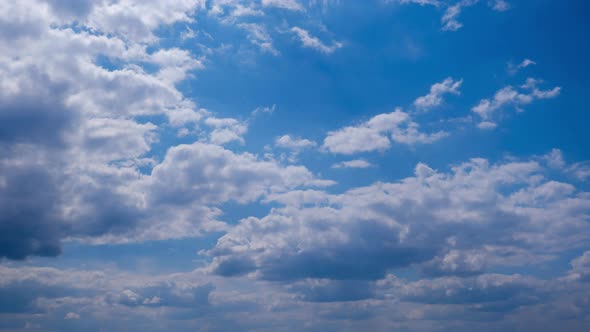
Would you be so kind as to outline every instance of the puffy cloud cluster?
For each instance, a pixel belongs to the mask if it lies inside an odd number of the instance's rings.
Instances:
[[[159,41],[155,31],[163,25],[191,21],[193,13],[207,9],[204,1],[81,1],[74,6],[65,1],[39,1],[28,0],[0,4],[0,45],[4,51],[0,56],[0,227],[0,256],[17,259],[32,255],[54,256],[59,253],[61,240],[75,238],[95,242],[125,242],[193,236],[209,230],[223,229],[218,206],[229,200],[249,202],[267,193],[303,185],[328,184],[317,181],[305,167],[283,167],[276,163],[260,161],[254,155],[233,153],[213,144],[223,144],[233,141],[243,142],[248,125],[232,118],[216,118],[209,112],[200,110],[175,87],[193,70],[204,68],[203,61],[184,49],[153,47]],[[197,143],[170,149],[160,164],[150,153],[166,126],[177,128],[196,128],[201,121],[208,130],[209,144]],[[175,192],[162,182],[174,179],[184,179]]]
[[[443,275],[466,275],[483,273],[488,267],[517,265],[546,260],[548,255],[581,246],[588,240],[587,214],[590,209],[590,201],[586,192],[578,192],[572,185],[544,178],[546,169],[536,161],[511,162],[494,165],[482,159],[475,159],[455,166],[450,173],[440,173],[423,164],[416,166],[415,176],[393,183],[377,183],[371,186],[352,189],[338,196],[317,191],[279,194],[269,198],[285,205],[262,218],[246,218],[227,232],[209,253],[214,259],[211,269],[214,273],[227,276],[249,274],[264,280],[328,279],[341,280],[377,280],[383,278],[389,271],[410,266],[421,267],[426,274]]]
[[[430,134],[420,133],[418,124],[411,119],[410,115],[400,109],[397,109],[390,113],[379,114],[367,121],[357,126],[351,126],[340,129],[336,131],[329,132],[323,143],[323,147],[327,150],[333,153],[344,154],[352,154],[360,152],[383,151],[390,148],[392,141],[396,143],[411,145],[432,143],[446,136],[446,133],[441,131]]]

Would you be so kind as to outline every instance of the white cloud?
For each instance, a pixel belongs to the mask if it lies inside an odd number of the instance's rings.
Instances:
[[[470,7],[478,3],[480,0],[461,0],[451,6],[447,7],[445,13],[441,19],[443,25],[442,29],[446,31],[457,31],[463,27],[463,23],[459,22],[458,19],[461,12],[465,7]]]
[[[419,109],[426,110],[433,108],[442,104],[444,95],[447,94],[459,95],[460,93],[459,89],[463,81],[462,79],[457,81],[453,80],[450,76],[443,81],[435,84],[431,86],[429,94],[418,98],[414,102],[414,106]]]
[[[365,160],[359,159],[355,160],[353,160],[340,162],[333,165],[332,164],[332,168],[368,168],[373,166],[373,165]]]
[[[568,168],[568,172],[572,174],[578,179],[582,181],[587,181],[590,177],[590,162],[582,162],[580,163],[576,163],[574,164]]]
[[[282,148],[293,150],[301,150],[315,147],[318,144],[308,139],[297,138],[293,138],[289,135],[284,135],[278,138],[277,138],[275,142],[275,146]]]
[[[564,168],[566,164],[563,155],[562,151],[558,149],[552,149],[551,152],[544,156],[543,157],[543,158],[547,163],[549,167],[556,169],[562,169]]]
[[[441,1],[437,0],[386,0],[386,2],[390,3],[409,4],[417,4],[423,6],[427,5],[431,5],[437,7],[441,6]]]
[[[241,23],[236,25],[248,33],[248,38],[252,44],[257,45],[262,51],[270,53],[274,55],[278,55],[281,53],[275,49],[272,43],[272,38],[263,25],[255,23]]]
[[[524,59],[522,62],[516,65],[512,64],[514,63],[509,63],[508,66],[508,72],[513,75],[515,74],[522,69],[526,68],[530,66],[536,65],[536,62],[532,60],[528,59]]]
[[[262,0],[261,2],[264,7],[273,7],[285,9],[295,11],[303,11],[304,9],[302,5],[296,0]]]
[[[236,141],[242,144],[245,144],[245,141],[242,136],[247,133],[248,128],[247,123],[243,122],[233,118],[223,118],[207,117],[204,122],[208,126],[214,128],[209,135],[210,141],[215,144],[221,145]]]
[[[69,312],[65,315],[64,319],[67,320],[75,320],[80,319],[80,315],[74,312]]]
[[[510,4],[505,0],[489,0],[489,4],[492,9],[499,12],[506,11],[510,9]]]
[[[222,213],[218,206],[226,199],[244,202],[287,188],[330,185],[331,181],[316,179],[310,171],[300,166],[284,167],[275,162],[259,161],[254,155],[238,155],[212,144],[196,143],[198,148],[191,146],[172,148],[162,162],[148,154],[168,125],[181,134],[197,133],[215,144],[244,141],[248,123],[231,118],[216,118],[187,98],[177,89],[176,84],[190,75],[191,71],[204,68],[204,59],[180,48],[162,48],[157,42],[156,31],[164,25],[192,21],[193,12],[204,9],[205,1],[81,1],[74,4],[59,0],[44,2],[25,0],[0,5],[0,59],[0,211],[0,256],[19,260],[31,255],[55,256],[59,254],[63,240],[80,240],[93,243],[128,242],[197,236],[205,232],[224,229],[228,226],[219,220]],[[179,162],[177,174],[195,187],[189,188],[180,186],[178,192],[199,192],[199,197],[173,196],[160,205],[151,204],[162,200],[154,191],[169,165],[169,158]],[[182,174],[183,166],[190,163],[209,172],[215,161],[224,164],[217,174],[223,183],[214,184],[216,174]],[[198,151],[193,158],[178,156],[192,148]],[[239,178],[245,174],[258,182],[254,184]],[[207,155],[210,159],[198,160],[198,155]],[[148,123],[143,116],[154,117]],[[76,30],[69,27],[75,20]]]
[[[496,128],[497,128],[497,124],[493,122],[487,121],[482,121],[476,126],[480,129],[487,130],[492,130]]]
[[[324,141],[323,147],[332,153],[349,154],[353,154],[359,152],[382,151],[389,148],[392,141],[396,143],[411,145],[418,144],[427,144],[439,140],[447,135],[443,132],[438,132],[431,134],[426,134],[419,131],[416,123],[412,121],[409,115],[397,108],[393,113],[380,114],[357,126],[349,126],[336,131],[329,132]]]
[[[585,219],[590,207],[588,193],[579,191],[572,185],[544,178],[545,170],[537,161],[513,161],[494,165],[483,159],[474,159],[468,162],[454,166],[449,173],[438,172],[424,164],[417,164],[414,176],[392,183],[379,182],[370,186],[352,189],[342,194],[331,194],[316,191],[268,196],[286,205],[273,209],[267,216],[260,218],[246,218],[228,232],[209,253],[213,258],[212,271],[222,275],[238,275],[248,273],[262,279],[286,281],[309,278],[341,280],[345,279],[376,280],[384,277],[388,269],[405,267],[416,264],[431,269],[436,266],[440,273],[458,275],[480,273],[490,266],[512,266],[547,260],[547,253],[557,253],[584,246],[590,238],[590,227]]]
[[[276,106],[274,103],[272,106],[258,107],[254,110],[251,113],[252,116],[255,117],[262,114],[273,114],[276,110]]]
[[[441,20],[443,25],[442,29],[446,31],[456,31],[463,27],[463,24],[458,21],[458,18],[463,8],[472,6],[478,3],[479,0],[462,0],[449,7],[448,6]]]
[[[493,98],[494,99],[482,99],[479,104],[473,107],[472,111],[480,116],[480,118],[486,122],[493,118],[498,111],[508,106],[512,106],[520,111],[522,106],[526,106],[536,100],[556,98],[561,92],[561,87],[555,87],[549,90],[540,90],[537,86],[541,81],[530,78],[528,78],[525,84],[520,87],[521,91],[511,86],[507,86],[497,91]],[[486,125],[483,129],[487,129]]]
[[[191,204],[197,200],[205,204],[218,204],[232,200],[245,203],[253,201],[269,193],[291,189],[301,186],[324,186],[332,182],[316,179],[308,169],[302,166],[289,166],[283,167],[272,161],[261,161],[254,155],[248,153],[237,154],[216,145],[197,143],[190,145],[182,145],[171,148],[168,152],[164,161],[155,167],[150,178],[145,180],[153,195],[151,199],[158,202],[175,201]]]
[[[205,0],[183,0],[179,1],[171,0],[158,1],[154,0],[141,1],[135,0],[122,0],[113,2],[99,2],[89,14],[83,22],[93,29],[107,33],[119,36],[126,40],[151,43],[157,41],[157,37],[152,32],[161,25],[166,25],[178,22],[188,22],[192,20],[190,16],[195,10],[205,9]]]
[[[320,39],[316,37],[311,35],[308,31],[298,27],[294,27],[290,29],[296,35],[303,45],[305,47],[314,49],[318,51],[326,54],[330,54],[342,47],[343,47],[343,43],[339,42],[334,42],[330,45],[323,43]]]
[[[445,31],[456,31],[462,28],[463,24],[458,20],[464,8],[473,6],[479,3],[479,0],[458,0],[454,1],[436,0],[383,0],[388,3],[409,4],[417,4],[421,6],[427,6],[427,5],[439,8],[445,8],[445,12],[441,18],[442,30]],[[510,9],[510,4],[505,0],[488,0],[488,6],[495,11],[502,12]]]

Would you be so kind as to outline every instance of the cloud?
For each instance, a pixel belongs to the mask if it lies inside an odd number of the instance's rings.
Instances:
[[[418,98],[414,102],[414,106],[419,109],[428,110],[438,106],[442,104],[444,94],[450,94],[459,95],[460,93],[459,89],[463,81],[463,80],[454,81],[450,76],[443,81],[435,84],[431,86],[429,94]]]
[[[581,256],[576,258],[571,261],[572,268],[569,273],[569,278],[582,282],[586,282],[590,281],[590,251],[585,251]]]
[[[293,150],[301,150],[315,147],[318,144],[308,139],[297,138],[293,138],[289,135],[284,135],[278,138],[277,138],[275,142],[275,146],[282,148]]]
[[[80,315],[74,312],[68,312],[64,317],[65,320],[75,320],[80,319]]]
[[[287,290],[296,294],[301,300],[311,302],[343,302],[364,300],[373,298],[375,295],[375,287],[369,283],[364,281],[350,280],[336,280],[338,281],[323,279],[308,279],[290,284]]]
[[[339,42],[333,42],[331,46],[324,43],[318,38],[311,35],[308,31],[298,27],[294,27],[290,29],[298,38],[301,42],[304,47],[314,49],[322,53],[326,54],[330,54],[338,49],[343,47],[343,43]]]
[[[172,308],[197,310],[205,310],[210,306],[209,295],[215,288],[211,282],[204,280],[205,276],[196,272],[190,272],[170,275],[150,276],[124,272],[117,270],[65,270],[48,267],[27,267],[13,268],[2,266],[0,270],[3,276],[0,286],[0,295],[12,295],[12,299],[21,305],[5,305],[4,301],[0,299],[0,312],[36,312],[45,314],[57,311],[58,314],[64,310],[60,320],[79,320],[83,315],[85,320],[97,319],[96,313],[106,311],[105,314],[115,318],[119,310],[124,311],[129,308]]]
[[[460,275],[481,274],[492,266],[512,266],[547,260],[547,252],[562,252],[570,248],[582,246],[588,239],[588,226],[585,215],[590,207],[587,193],[578,191],[571,185],[544,178],[545,169],[535,161],[516,161],[493,165],[482,159],[474,159],[468,162],[453,166],[450,173],[440,173],[423,164],[416,165],[415,176],[391,183],[377,183],[370,186],[352,189],[337,195],[320,192],[301,193],[268,197],[285,205],[274,209],[265,217],[244,219],[219,240],[214,248],[206,252],[214,259],[209,269],[215,274],[228,275],[226,267],[232,265],[231,275],[248,275],[262,280],[293,281],[306,279],[355,280],[378,280],[384,278],[389,270],[423,265],[425,272],[438,270],[439,275]],[[242,265],[237,262],[249,262]]]
[[[586,161],[578,162],[571,164],[566,163],[562,151],[558,149],[553,149],[550,153],[542,157],[547,163],[550,167],[561,171],[567,174],[580,181],[586,181],[590,176],[590,162]]]
[[[458,21],[458,18],[463,8],[472,6],[478,3],[479,0],[462,0],[451,6],[448,6],[442,18],[441,17],[441,22],[443,25],[442,30],[447,31],[456,31],[463,27],[463,24]]]
[[[59,222],[60,204],[59,183],[44,166],[41,162],[22,164],[16,156],[20,151],[14,151],[15,156],[11,160],[7,159],[5,153],[0,163],[0,256],[12,259],[22,259],[31,254],[43,256],[54,256],[61,253],[60,240],[63,235],[63,229]]]
[[[272,106],[258,107],[254,110],[251,112],[251,116],[255,117],[262,114],[273,114],[276,110],[276,106],[274,103]]]
[[[205,1],[201,0],[193,1],[173,1],[169,0],[161,1],[147,0],[149,1],[125,0],[114,2],[101,2],[95,5],[94,9],[83,22],[91,28],[108,33],[117,35],[127,40],[132,40],[150,43],[157,41],[157,37],[152,32],[161,25],[168,25],[177,22],[187,22],[191,20],[190,14],[199,9],[204,9]]]
[[[330,185],[331,181],[317,179],[303,166],[284,167],[275,162],[261,161],[251,154],[236,154],[215,146],[234,142],[243,143],[248,124],[233,118],[219,118],[198,107],[177,89],[177,84],[188,77],[192,71],[204,68],[205,59],[177,47],[160,47],[156,33],[161,26],[192,22],[194,12],[207,10],[205,1],[81,1],[75,5],[59,0],[45,2],[26,0],[1,6],[0,43],[4,51],[0,56],[0,207],[1,216],[0,257],[23,259],[31,255],[54,256],[60,253],[62,240],[74,240],[95,243],[128,242],[195,236],[227,227],[220,219],[223,199],[250,202],[267,194],[297,187]],[[176,132],[197,134],[211,144],[201,143],[169,149],[167,156],[158,157],[152,149],[170,127]],[[162,177],[168,177],[166,169],[172,169],[194,187],[179,186],[177,191],[161,189],[172,196],[166,199],[156,194]],[[181,165],[191,164],[209,171],[214,162],[225,163],[224,174],[192,174]],[[265,36],[255,26],[244,26],[256,41]],[[199,151],[193,158],[183,157],[183,151],[192,150]],[[199,197],[182,198],[182,192],[199,192]],[[244,181],[240,176],[247,175],[259,182]],[[170,159],[180,162],[177,169],[169,164]],[[166,153],[168,143],[164,142],[162,152]],[[206,154],[211,160],[198,160]]]
[[[410,4],[417,4],[421,6],[429,5],[433,6],[438,7],[442,5],[441,1],[437,0],[387,0],[385,1],[389,3]]]
[[[590,177],[590,163],[588,162],[579,162],[581,163],[576,163],[570,166],[567,170],[570,174],[572,174],[578,179],[582,181],[587,181]]]
[[[273,7],[290,10],[295,11],[303,11],[304,9],[302,5],[296,0],[262,0],[261,2],[262,6],[267,7]]]
[[[332,185],[333,181],[318,179],[304,166],[288,166],[284,167],[273,161],[261,161],[254,155],[248,153],[238,154],[213,144],[197,142],[189,145],[181,145],[170,148],[162,162],[154,166],[150,175],[141,177],[132,182],[126,184],[126,196],[113,198],[113,204],[117,202],[121,204],[134,198],[134,204],[128,203],[124,209],[112,207],[104,211],[98,209],[105,206],[104,198],[89,206],[84,206],[84,217],[96,221],[89,224],[98,229],[89,228],[88,224],[78,232],[78,237],[85,241],[96,243],[114,243],[194,237],[207,232],[226,230],[228,225],[219,221],[221,213],[219,206],[227,202],[251,203],[267,195],[301,187],[322,187]]]
[[[496,128],[497,126],[497,124],[493,122],[487,121],[482,121],[476,126],[480,129],[487,130],[492,130]]]
[[[486,129],[494,127],[495,123],[490,120],[497,116],[497,112],[509,106],[515,107],[518,111],[522,111],[522,107],[530,104],[536,100],[549,99],[556,98],[561,93],[561,87],[557,87],[547,90],[542,90],[538,88],[538,84],[542,82],[536,79],[528,78],[524,84],[518,88],[511,86],[507,86],[497,91],[492,99],[482,99],[479,104],[473,107],[472,111],[478,115],[483,120],[479,128]],[[490,125],[485,124],[490,122]]]
[[[267,1],[203,0],[159,1],[117,0],[109,1],[21,0],[0,4],[0,252],[0,329],[178,331],[209,330],[338,331],[447,329],[446,320],[457,330],[529,330],[534,321],[548,330],[581,330],[588,312],[588,228],[589,196],[581,182],[589,178],[587,162],[566,163],[560,150],[523,160],[515,158],[497,162],[474,159],[439,170],[420,162],[412,175],[400,180],[385,179],[359,188],[325,188],[335,183],[315,174],[316,167],[294,165],[246,152],[245,146],[223,147],[231,143],[244,143],[250,119],[216,116],[195,103],[201,92],[182,93],[193,74],[215,63],[213,47],[238,50],[230,61],[256,49],[279,56],[274,40],[283,35],[287,22],[277,28],[269,14],[287,15],[289,22],[301,26],[314,24],[320,1]],[[158,266],[152,275],[120,271],[94,261],[83,252],[60,260],[26,259],[32,256],[58,256],[66,242],[84,242],[76,245],[126,243],[194,237],[210,232],[222,232],[220,240],[198,254],[198,270],[163,275]],[[425,133],[410,113],[397,110],[328,133],[321,148],[339,154],[386,150],[394,144],[430,143],[444,136],[445,132]],[[535,100],[555,98],[560,88],[541,90],[541,82],[531,79],[489,99],[489,110],[478,126],[494,127],[505,107],[524,107]],[[549,280],[495,272],[527,269],[578,252],[565,275]],[[443,104],[446,94],[458,94],[461,82],[451,79],[433,85],[428,95],[417,99],[415,106],[429,109]],[[336,40],[327,42],[296,26],[287,31],[306,47],[330,55],[344,45]],[[276,139],[276,148],[296,152],[318,146],[313,140],[286,135]],[[335,168],[371,168],[369,161],[355,159],[334,163]],[[398,0],[445,9],[458,1]],[[33,267],[44,262],[55,267],[78,263],[78,256],[89,259],[79,268]],[[464,0],[444,24],[457,27]],[[254,204],[256,212],[238,222],[233,212],[246,213]],[[553,317],[561,317],[559,328],[544,323]],[[254,111],[252,115],[274,112],[274,105]],[[187,144],[176,145],[174,133],[193,134],[178,140]],[[232,37],[232,46],[224,45],[226,35]],[[488,2],[497,11],[502,1]],[[173,46],[176,41],[190,49]]]
[[[522,305],[536,303],[544,299],[542,290],[543,282],[518,275],[507,275],[489,274],[467,279],[453,278],[442,278],[431,280],[422,280],[404,285],[401,291],[401,298],[407,301],[432,304],[451,304],[455,305],[478,304],[474,310],[484,312],[509,312]]]
[[[357,126],[349,126],[336,131],[329,132],[323,143],[323,147],[332,153],[347,154],[349,155],[360,152],[383,151],[390,148],[392,141],[396,143],[410,145],[432,143],[446,136],[445,132],[438,132],[431,134],[420,133],[418,124],[412,121],[408,113],[402,111],[398,108],[394,112],[381,114],[375,116],[369,120]]]
[[[340,162],[333,165],[332,164],[332,168],[368,168],[373,166],[373,165],[365,160],[359,159],[355,160],[353,160]]]
[[[281,53],[275,49],[272,43],[272,38],[263,25],[255,23],[241,23],[236,25],[247,32],[249,41],[255,45],[259,47],[263,52],[267,52],[271,54],[276,56]]]
[[[479,0],[461,0],[455,1],[433,0],[384,0],[388,3],[409,4],[417,4],[421,6],[432,6],[438,8],[444,8],[445,10],[443,16],[441,17],[442,31],[456,31],[462,28],[463,24],[458,20],[464,8],[470,7],[474,6],[480,2]],[[505,0],[488,0],[487,2],[489,7],[493,10],[498,12],[502,12],[510,9],[510,4]]]
[[[508,72],[513,75],[515,74],[522,69],[526,68],[530,66],[536,65],[536,62],[532,60],[528,59],[524,59],[522,62],[516,65],[512,64],[514,63],[509,63],[508,66]]]
[[[506,0],[489,0],[488,3],[489,5],[493,10],[501,12],[509,10],[511,6],[510,5]]]
[[[207,126],[214,128],[209,135],[209,139],[212,143],[220,145],[226,144],[235,141],[245,145],[245,141],[242,136],[247,132],[248,127],[246,123],[238,121],[237,119],[231,118],[218,118],[210,116],[211,117],[206,118],[204,122]]]
[[[196,142],[190,145],[181,145],[171,148],[162,162],[155,167],[150,178],[146,180],[145,185],[150,187],[151,195],[150,199],[154,205],[171,203],[176,204],[194,204],[196,199],[205,204],[218,204],[232,200],[245,203],[254,201],[264,195],[274,192],[278,192],[302,186],[321,186],[330,185],[330,181],[316,179],[308,169],[302,166],[288,166],[284,167],[272,161],[261,161],[254,155],[247,153],[237,154],[218,146]]]

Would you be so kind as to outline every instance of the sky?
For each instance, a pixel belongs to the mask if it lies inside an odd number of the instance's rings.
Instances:
[[[590,331],[590,140],[588,100],[590,81],[590,2],[579,0],[62,0],[0,1],[0,331],[326,331],[467,332]]]

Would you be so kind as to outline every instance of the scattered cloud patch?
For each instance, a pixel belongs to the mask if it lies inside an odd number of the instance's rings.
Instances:
[[[276,110],[276,105],[274,104],[271,106],[257,107],[256,109],[251,112],[251,116],[255,117],[259,115],[266,114],[273,114]]]
[[[273,7],[294,11],[303,11],[304,7],[297,1],[299,0],[262,0],[261,2],[264,7]]]
[[[411,119],[409,114],[404,112],[400,109],[396,109],[394,112],[381,114],[375,116],[369,120],[359,125],[346,127],[336,131],[329,132],[323,143],[323,147],[327,150],[333,153],[344,154],[352,154],[360,152],[383,151],[389,149],[392,142],[409,145],[432,143],[446,136],[446,133],[441,131],[430,134],[426,134],[419,131],[419,126]]]
[[[478,115],[483,121],[481,122],[486,123],[497,116],[497,112],[509,106],[513,107],[518,111],[522,111],[522,107],[528,105],[537,100],[557,98],[561,91],[561,87],[557,87],[547,90],[542,90],[537,87],[542,81],[531,78],[528,78],[524,84],[518,88],[511,86],[507,86],[497,91],[492,99],[482,99],[479,104],[473,107],[472,111]],[[482,125],[484,129],[488,129],[488,125]]]
[[[424,110],[429,110],[435,107],[440,106],[443,102],[443,96],[447,94],[459,95],[460,93],[459,89],[464,80],[461,79],[456,81],[450,77],[443,81],[435,84],[431,86],[430,91],[427,95],[417,98],[414,102],[414,106],[419,109]]]
[[[513,75],[517,73],[521,70],[530,66],[536,65],[536,62],[532,60],[528,59],[524,59],[523,61],[515,65],[516,64],[510,63],[508,65],[508,72]]]
[[[510,5],[507,0],[489,0],[489,5],[493,10],[501,12],[509,10],[511,6]]]
[[[458,21],[458,18],[461,13],[463,8],[472,6],[476,4],[479,0],[462,0],[450,6],[446,9],[444,14],[441,19],[442,26],[442,30],[447,31],[456,31],[463,27],[462,23]]]
[[[335,41],[330,45],[326,44],[316,37],[310,34],[310,32],[299,27],[294,27],[290,29],[297,37],[304,47],[313,49],[325,54],[331,54],[338,49],[343,47],[343,43]]]

